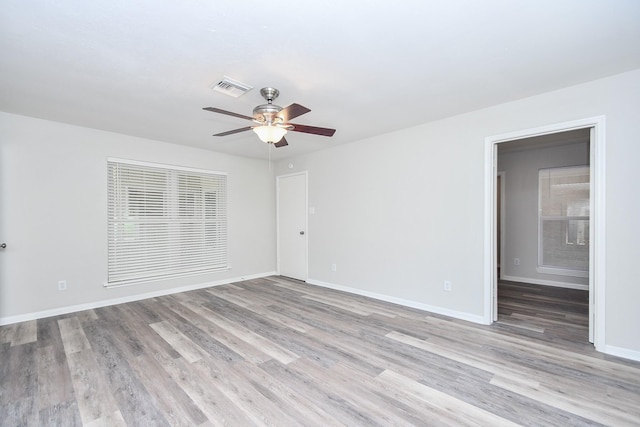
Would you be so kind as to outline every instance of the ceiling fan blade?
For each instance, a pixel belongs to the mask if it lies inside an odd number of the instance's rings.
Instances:
[[[246,131],[252,129],[251,125],[247,127],[241,128],[228,131],[212,135],[215,136],[225,136],[229,135]]]
[[[292,119],[298,117],[311,111],[311,110],[297,103],[293,103],[279,112],[277,116],[281,117],[285,123]]]
[[[288,145],[288,143],[284,136],[283,138],[282,136],[281,140],[274,144],[276,148],[277,147],[283,147]]]
[[[312,134],[324,136],[333,136],[336,131],[335,129],[326,128],[311,126],[287,123],[294,126],[293,131]]]
[[[253,117],[251,117],[244,115],[236,113],[231,112],[217,108],[213,107],[204,107],[203,110],[207,110],[208,111],[227,115],[240,118],[249,120],[253,120]]]

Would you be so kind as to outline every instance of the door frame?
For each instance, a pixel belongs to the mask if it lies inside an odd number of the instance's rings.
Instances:
[[[303,175],[305,182],[305,231],[306,236],[304,248],[305,252],[304,281],[308,280],[308,250],[309,234],[308,219],[309,215],[308,202],[308,171],[303,171],[280,175],[276,176],[276,237],[277,275],[281,274],[281,258],[280,223],[280,181],[281,179],[299,175]]]
[[[491,324],[497,313],[497,297],[496,220],[497,222],[496,207],[497,145],[504,142],[579,129],[591,128],[590,153],[590,206],[591,210],[590,227],[591,238],[589,272],[589,332],[590,340],[598,351],[605,351],[605,285],[606,262],[605,253],[606,244],[605,221],[605,188],[605,121],[605,116],[596,116],[588,118],[486,137],[485,142],[485,194],[483,247],[484,251],[484,323]]]
[[[495,225],[500,231],[500,257],[495,259],[497,263],[496,267],[500,266],[500,275],[496,275],[496,288],[497,286],[497,281],[500,280],[503,274],[505,266],[505,244],[506,240],[505,231],[506,205],[505,201],[506,195],[506,185],[505,181],[506,173],[505,171],[498,171],[495,178],[500,177],[500,187],[496,189],[496,194],[500,193],[500,222]],[[495,291],[496,296],[493,300],[493,312],[492,319],[494,322],[498,320],[498,300],[497,289]],[[496,211],[496,218],[497,216],[497,209]]]

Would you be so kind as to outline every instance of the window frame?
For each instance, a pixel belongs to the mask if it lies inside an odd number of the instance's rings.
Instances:
[[[223,172],[109,157],[107,161],[107,279],[104,286],[109,288],[213,273],[228,270],[227,213],[228,187],[228,174]],[[144,178],[146,173],[154,179],[148,185]]]
[[[543,195],[541,182],[542,180],[542,173],[545,171],[555,171],[577,169],[586,169],[588,178],[586,183],[590,190],[590,165],[586,165],[564,166],[560,167],[542,168],[538,170],[538,212],[537,216],[538,224],[538,259],[536,269],[538,273],[550,274],[573,277],[580,277],[585,278],[589,277],[589,267],[588,262],[586,269],[576,269],[560,266],[544,264],[544,221],[561,221],[569,225],[571,221],[587,221],[587,230],[590,230],[590,213],[586,215],[543,215],[542,200]],[[589,240],[586,257],[590,257],[590,246],[591,242]]]

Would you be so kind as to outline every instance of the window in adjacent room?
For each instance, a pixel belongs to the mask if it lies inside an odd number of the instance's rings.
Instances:
[[[227,268],[227,235],[226,198],[227,175],[222,173],[115,159],[108,159],[108,275],[107,286],[111,286],[209,273]]]
[[[590,175],[589,166],[576,166],[545,169],[539,170],[539,205],[538,272],[580,277],[588,277],[590,237],[589,233],[590,211]]]

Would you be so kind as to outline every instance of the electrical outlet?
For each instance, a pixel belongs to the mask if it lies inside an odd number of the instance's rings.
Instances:
[[[520,264],[520,259],[518,258],[514,258],[514,265],[519,266]]]
[[[333,263],[331,266],[331,270],[332,272],[336,272],[337,270],[337,264]]]
[[[65,280],[62,280],[58,281],[58,289],[59,291],[63,291],[67,290],[67,281]]]
[[[452,289],[452,285],[451,281],[445,280],[444,283],[444,290],[447,291],[451,291]]]

